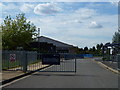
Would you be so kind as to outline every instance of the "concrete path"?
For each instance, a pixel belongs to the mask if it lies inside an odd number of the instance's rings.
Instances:
[[[71,73],[63,72],[65,73],[53,72],[39,72],[35,73],[28,77],[17,81],[17,82],[11,84],[5,87],[6,88],[118,88],[118,74],[116,74],[102,67],[91,59],[78,59],[77,62],[77,73]]]
[[[19,76],[25,73],[22,71],[22,67],[15,67],[17,68],[12,68],[7,70],[3,70],[1,74],[0,74],[2,78],[2,81],[7,80],[13,78],[17,76]],[[40,62],[37,63],[28,65],[27,69],[28,71],[32,71],[48,66],[46,65],[42,65],[42,63]],[[1,80],[0,79],[0,81],[1,81]]]

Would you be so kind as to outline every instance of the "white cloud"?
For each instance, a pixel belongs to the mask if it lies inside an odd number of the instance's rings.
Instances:
[[[103,26],[94,21],[92,21],[89,26],[90,28],[94,29],[98,29],[103,27]]]
[[[54,12],[55,9],[48,8],[52,6],[47,5],[52,3],[48,3],[46,4],[40,4],[35,8],[39,10],[34,11],[36,10],[33,11],[37,13],[37,14],[42,15],[47,14],[47,16],[41,16],[41,18],[38,17],[34,18],[36,17],[29,19],[32,20],[34,24],[35,23],[36,26],[41,28],[41,35],[45,35],[49,37],[55,38],[64,42],[71,43],[69,44],[77,45],[80,47],[88,46],[91,47],[96,44],[99,43],[103,42],[103,43],[112,41],[112,37],[114,33],[116,30],[118,23],[117,25],[117,20],[118,16],[117,15],[113,15],[103,14],[101,15],[98,13],[93,9],[85,8],[81,8],[77,10],[74,13],[74,11],[71,13],[57,14],[54,16],[50,16],[48,15],[54,14],[62,10],[57,10],[57,12]],[[53,7],[55,8],[57,6]],[[46,12],[49,11],[51,12]],[[94,30],[95,29],[97,30]]]
[[[2,8],[4,11],[7,10],[14,10],[19,8],[20,7],[12,3],[10,3],[6,5],[4,4],[2,4]]]
[[[60,2],[103,2],[116,1],[120,1],[118,0],[53,0],[51,1]],[[2,0],[2,2],[50,2],[50,0]]]
[[[112,36],[117,29],[116,30],[118,23],[117,25],[118,16],[116,15],[101,14],[101,15],[94,10],[95,9],[85,8],[81,8],[75,11],[69,13],[69,10],[68,13],[58,13],[62,11],[61,7],[57,4],[59,3],[48,3],[38,4],[36,7],[31,4],[28,4],[26,3],[22,5],[21,10],[21,11],[25,12],[29,12],[33,10],[34,8],[34,13],[37,14],[39,14],[35,16],[35,15],[32,17],[28,17],[30,22],[31,20],[36,26],[41,28],[41,35],[45,35],[49,37],[55,38],[64,42],[69,43],[74,45],[78,45],[80,47],[88,46],[91,47],[96,44],[98,43],[111,41],[112,40]],[[7,4],[0,4],[4,6],[2,7],[7,10],[11,9],[11,7],[8,3],[6,7],[5,5]],[[12,8],[20,10],[17,5],[13,4],[12,7]],[[39,16],[38,15],[43,15],[44,16]],[[101,29],[96,29],[99,28]],[[15,12],[14,13],[15,15]],[[102,26],[103,25],[105,26]]]
[[[84,23],[80,20],[76,20],[78,19],[72,20],[71,18],[71,20],[60,22],[63,24],[67,24],[65,25],[69,24],[82,23]]]
[[[57,13],[63,10],[56,4],[58,3],[47,3],[45,4],[38,4],[34,9],[34,13],[40,15],[52,15]]]
[[[0,13],[2,13],[2,7],[3,7],[3,4],[2,3],[0,3]],[[1,15],[1,14],[0,14]],[[1,16],[0,16],[1,17]]]
[[[0,7],[3,7],[5,5],[2,3],[0,3]]]
[[[119,3],[114,1],[110,1],[111,4],[115,6],[118,6],[119,4]]]
[[[77,10],[76,9],[75,14],[78,14],[82,19],[86,19],[90,18],[95,15],[96,15],[96,11],[93,9],[85,8],[81,8]]]
[[[27,3],[23,4],[20,8],[21,11],[25,13],[27,13],[33,10],[31,9],[34,9],[34,5],[30,4],[25,4]]]
[[[18,14],[17,10],[18,11],[19,10],[19,6],[13,3],[9,3],[5,4],[6,3],[0,3],[0,9],[1,15],[5,16],[9,15],[13,16],[12,15]]]

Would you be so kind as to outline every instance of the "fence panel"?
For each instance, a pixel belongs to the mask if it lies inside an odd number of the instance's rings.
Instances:
[[[5,70],[22,70],[22,61],[21,61],[24,57],[23,56],[23,52],[17,51],[2,51],[2,69]]]
[[[19,70],[24,71],[24,72],[28,70],[28,69],[31,70],[32,70],[32,68],[35,68],[31,66],[33,66],[33,64],[34,64],[38,62],[37,57],[37,52],[33,51],[2,51],[2,69],[5,70],[16,70],[14,71]],[[31,67],[31,69],[29,68]]]
[[[24,72],[35,71],[33,70],[41,69],[45,67],[51,66],[51,64],[46,64],[42,63],[42,55],[44,54],[38,53],[35,51],[3,51],[2,54],[2,69],[5,70],[11,70],[13,71],[20,70]],[[52,65],[52,67],[48,69],[43,70],[45,71],[61,72],[76,72],[76,59],[83,58],[83,55],[69,54],[60,54],[60,55],[59,59],[60,63],[59,65]],[[49,61],[50,59],[53,63],[54,60],[58,60],[57,59],[52,57],[53,58],[49,58]],[[42,69],[41,71],[43,71]]]

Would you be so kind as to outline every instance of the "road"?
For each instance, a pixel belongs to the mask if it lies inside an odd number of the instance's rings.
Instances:
[[[17,81],[16,82],[9,85],[4,88],[118,88],[118,75],[108,70],[107,70],[101,66],[91,59],[77,59],[77,71],[76,73],[60,72],[39,72],[35,73],[28,77]]]

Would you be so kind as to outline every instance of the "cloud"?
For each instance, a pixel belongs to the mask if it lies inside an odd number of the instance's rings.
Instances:
[[[78,14],[82,19],[86,19],[90,18],[95,15],[96,15],[96,11],[93,9],[85,8],[81,8],[77,10],[76,9],[75,14]]]
[[[103,2],[116,1],[120,1],[118,0],[53,0],[51,1],[60,2]],[[2,0],[2,2],[50,2],[50,0]]]
[[[115,6],[118,6],[119,4],[119,2],[111,1],[110,2],[111,4]]]
[[[104,27],[103,26],[94,21],[92,21],[89,26],[90,28],[97,29]]]
[[[6,5],[2,3],[1,5],[3,10],[5,11],[6,10],[14,10],[19,8],[20,7],[12,3],[10,3]]]
[[[1,2],[0,4],[0,13],[2,13],[2,7],[4,6]],[[1,16],[0,15],[0,17],[1,17]]]
[[[31,9],[34,9],[34,5],[30,4],[25,4],[27,3],[23,4],[20,8],[21,11],[25,13],[27,13],[33,10]]]
[[[40,35],[44,35],[50,37],[55,38],[61,41],[72,44],[73,45],[78,45],[80,47],[88,46],[91,47],[99,43],[104,42],[102,43],[110,42],[112,41],[112,37],[114,33],[117,29],[116,29],[118,24],[117,23],[118,14],[114,15],[104,14],[97,13],[98,12],[97,8],[96,10],[92,9],[85,7],[87,8],[81,8],[80,6],[80,8],[74,11],[62,13],[51,16],[50,17],[48,13],[47,16],[42,16],[39,18],[40,16],[34,17],[30,19],[36,24],[34,25],[38,25],[36,26],[41,28],[41,30],[42,34]],[[40,12],[39,16],[47,13]],[[97,12],[96,11],[97,9]],[[95,29],[97,30],[94,30]]]
[[[4,4],[2,3],[0,3],[0,8],[4,6]]]
[[[84,23],[80,20],[75,19],[75,20],[64,21],[61,23],[66,24],[71,24],[80,23]]]
[[[44,4],[38,4],[34,9],[34,13],[40,15],[52,15],[57,13],[63,10],[57,5],[59,4],[56,3],[48,3]]]

